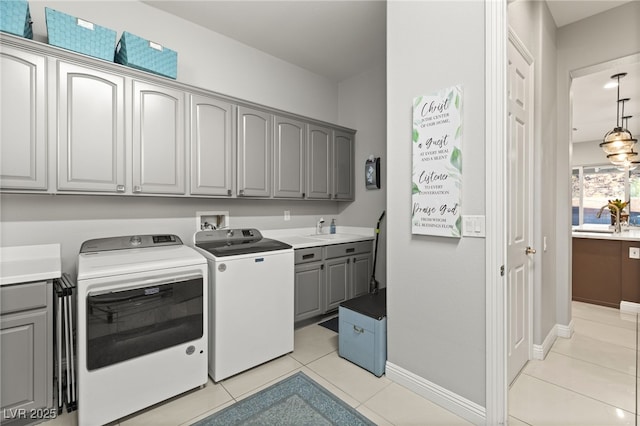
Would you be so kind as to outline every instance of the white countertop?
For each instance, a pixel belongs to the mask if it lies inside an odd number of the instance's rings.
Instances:
[[[336,234],[329,234],[329,226],[324,226],[322,234],[316,234],[315,228],[301,228],[287,229],[265,230],[261,232],[264,237],[278,240],[286,243],[292,245],[294,249],[304,248],[361,241],[373,240],[375,235],[373,228],[367,228],[340,226],[336,227]]]
[[[620,233],[613,233],[613,227],[606,225],[598,225],[594,224],[592,225],[584,225],[572,229],[572,236],[578,238],[601,239],[609,240],[632,241],[640,241],[640,228],[635,227],[633,228],[628,228]]]
[[[8,247],[0,247],[0,286],[10,284],[47,280],[61,277],[61,269],[60,244],[48,244],[46,245],[39,245]]]

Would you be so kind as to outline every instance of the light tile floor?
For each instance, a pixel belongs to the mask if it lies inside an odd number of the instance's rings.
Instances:
[[[470,423],[388,379],[384,375],[379,378],[367,371],[337,356],[338,334],[315,324],[295,330],[294,352],[215,384],[211,381],[202,389],[192,391],[120,420],[117,424],[129,426],[142,425],[189,425],[263,389],[300,370],[378,425],[470,425]],[[77,415],[64,413],[59,418],[42,424],[48,426],[77,425]]]
[[[586,426],[631,425],[635,423],[636,401],[636,329],[635,316],[624,315],[615,309],[573,302],[574,334],[571,339],[558,338],[544,361],[530,361],[509,390],[509,425],[575,425]],[[203,389],[192,391],[120,420],[121,425],[188,425],[255,393],[300,370],[380,426],[391,425],[468,425],[468,422],[384,377],[378,378],[367,371],[339,357],[337,353],[338,339],[336,334],[316,324],[296,329],[294,352],[216,384],[210,381]],[[65,413],[55,420],[45,423],[46,426],[77,425],[77,415]]]
[[[509,391],[510,424],[547,425],[596,425],[600,426],[636,424],[636,330],[636,316],[623,314],[617,309],[577,302],[572,302],[572,311],[574,334],[571,339],[558,338],[544,361],[529,361]]]

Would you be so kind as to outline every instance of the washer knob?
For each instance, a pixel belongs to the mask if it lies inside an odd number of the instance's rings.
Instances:
[[[129,241],[132,246],[138,246],[142,244],[142,238],[139,236],[132,236]]]

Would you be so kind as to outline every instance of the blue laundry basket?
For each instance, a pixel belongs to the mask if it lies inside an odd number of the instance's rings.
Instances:
[[[113,63],[116,40],[116,31],[100,26],[88,21],[45,7],[46,23],[47,27],[49,44],[109,61]]]
[[[0,0],[0,31],[5,32],[26,38],[31,39],[33,38],[32,24],[29,6],[28,2],[25,0]]]
[[[116,48],[115,62],[137,69],[154,73],[160,75],[175,79],[177,78],[177,52],[166,47],[140,37],[128,32],[124,31]]]

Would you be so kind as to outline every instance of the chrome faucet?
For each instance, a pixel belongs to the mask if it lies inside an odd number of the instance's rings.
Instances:
[[[614,233],[621,233],[620,211],[620,210],[616,205],[612,203],[608,203],[608,204],[602,207],[596,215],[597,218],[600,218],[604,209],[607,208],[611,211],[615,210],[616,218],[616,220],[614,228]]]
[[[320,218],[316,225],[316,234],[321,234],[322,232],[322,228],[324,223],[324,219],[322,218]]]

